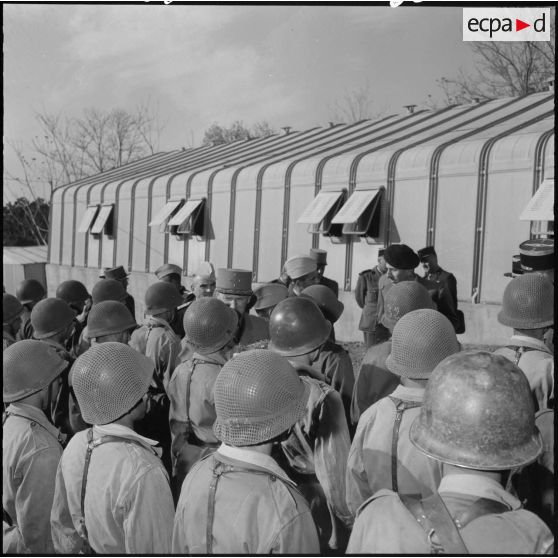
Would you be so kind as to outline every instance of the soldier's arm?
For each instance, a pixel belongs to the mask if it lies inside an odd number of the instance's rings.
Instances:
[[[358,276],[357,284],[355,288],[355,298],[357,303],[360,308],[363,308],[365,300],[366,294],[366,282],[365,278],[361,275]]]

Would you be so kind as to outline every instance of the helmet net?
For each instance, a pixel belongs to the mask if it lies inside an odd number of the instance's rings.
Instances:
[[[415,310],[422,309],[433,309],[434,305],[427,289],[422,285],[415,281],[402,281],[392,286],[388,291],[385,298],[384,311],[384,324],[391,329],[393,329],[398,320],[408,313]]]

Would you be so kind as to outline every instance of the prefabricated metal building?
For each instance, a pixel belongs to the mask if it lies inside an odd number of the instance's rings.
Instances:
[[[467,330],[460,338],[465,343],[493,344],[505,341],[509,333],[497,323],[496,316],[511,266],[511,256],[530,234],[529,224],[518,217],[544,179],[554,176],[554,93],[546,92],[517,98],[507,98],[450,107],[434,111],[418,110],[374,120],[287,133],[222,145],[160,153],[116,169],[58,188],[52,195],[47,279],[50,295],[62,279],[75,278],[92,287],[101,268],[122,265],[131,272],[129,291],[136,297],[137,319],[142,319],[144,290],[157,279],[153,273],[164,261],[180,265],[187,275],[193,273],[200,262],[209,259],[215,266],[252,269],[255,284],[277,278],[286,259],[318,246],[328,251],[327,276],[339,281],[345,311],[336,328],[338,338],[347,341],[362,340],[357,327],[360,311],[352,296],[359,272],[375,265],[378,249],[392,242],[403,242],[415,249],[434,244],[441,264],[457,276],[460,306],[466,314]]]

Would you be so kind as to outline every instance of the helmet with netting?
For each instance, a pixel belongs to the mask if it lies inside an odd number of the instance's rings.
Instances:
[[[22,304],[26,304],[38,302],[46,296],[46,291],[42,284],[37,279],[28,279],[21,282],[16,289],[16,296]]]
[[[262,444],[275,438],[287,431],[304,416],[309,393],[308,389],[289,362],[278,354],[267,350],[254,350],[237,354],[223,366],[215,382],[214,395],[217,419],[214,424],[214,432],[221,441],[231,446],[246,446]]]
[[[176,286],[170,283],[161,282],[150,285],[145,294],[145,298],[146,314],[151,315],[157,315],[167,311],[173,310],[183,303],[183,299]]]
[[[460,350],[460,346],[451,323],[445,316],[436,310],[428,309],[411,311],[401,318],[395,325],[391,341],[391,352],[386,361],[387,368],[394,374],[412,379],[427,379],[435,367],[444,359]]]
[[[75,316],[74,312],[66,302],[60,299],[54,298],[48,298],[38,302],[32,309],[30,318],[33,329],[33,336],[37,339],[42,339],[50,337],[65,330],[73,321]]]
[[[84,420],[91,424],[101,425],[113,422],[131,410],[147,392],[154,372],[154,366],[153,361],[125,344],[116,342],[108,342],[92,346],[75,361],[71,371],[72,385]]]
[[[503,297],[502,308],[498,315],[498,320],[501,324],[518,329],[536,329],[552,325],[554,321],[554,288],[552,283],[545,277],[537,273],[530,273],[515,278],[506,286]]]
[[[4,293],[3,296],[3,325],[8,325],[21,315],[23,311],[23,306],[17,298],[10,294]]]
[[[136,322],[129,309],[123,303],[114,301],[104,301],[93,305],[88,316],[87,329],[88,337],[91,338],[124,332],[136,327]]]
[[[126,299],[127,295],[126,289],[120,281],[113,279],[103,279],[94,284],[91,295],[93,305],[103,301],[111,300],[115,301],[122,302]]]
[[[392,331],[399,319],[409,312],[420,309],[436,309],[428,290],[423,285],[416,281],[401,281],[391,286],[385,297],[384,304],[384,313],[381,322],[385,327]]]
[[[329,287],[319,284],[314,285],[310,285],[303,290],[300,296],[304,297],[308,297],[314,301],[319,307],[326,319],[333,323],[335,323],[340,317],[344,309],[344,304],[336,297],[334,292]]]
[[[285,356],[297,356],[309,353],[321,346],[329,337],[331,330],[331,323],[326,320],[317,304],[310,297],[298,297],[294,296],[286,299],[278,303],[271,314],[269,324],[270,341],[269,348],[279,354]]]
[[[527,378],[519,368],[505,357],[484,351],[466,351],[449,356],[435,368],[427,384],[420,413],[411,426],[410,439],[417,448],[430,457],[446,463],[477,470],[498,471],[524,466],[536,460],[542,449],[542,440],[535,424],[534,404]]]
[[[60,355],[55,348],[43,342],[36,340],[22,340],[14,343],[3,351],[3,401],[7,403],[17,401],[41,390],[49,385],[57,376],[61,374],[68,364]]]
[[[226,345],[234,336],[238,326],[238,314],[221,301],[215,298],[204,297],[193,302],[188,308],[184,315],[183,322],[186,342],[197,352],[201,354],[208,354],[217,351]]]
[[[63,300],[71,305],[82,305],[90,296],[85,286],[80,281],[74,280],[68,280],[60,283],[56,291],[56,297]]]

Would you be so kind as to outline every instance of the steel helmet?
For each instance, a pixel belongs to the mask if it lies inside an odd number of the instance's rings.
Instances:
[[[88,317],[87,328],[88,337],[91,338],[124,332],[137,326],[136,322],[128,308],[122,303],[115,301],[103,301],[93,305]]]
[[[93,305],[103,301],[111,300],[121,302],[125,300],[127,296],[127,292],[126,289],[121,282],[114,279],[104,279],[99,281],[93,286],[92,293],[92,301]]]
[[[49,385],[66,367],[68,363],[63,359],[55,348],[43,342],[35,340],[22,340],[14,343],[3,351],[3,401],[7,403],[17,401],[41,390]]]
[[[221,441],[232,446],[247,446],[265,443],[285,432],[304,416],[309,393],[309,389],[300,379],[296,371],[286,359],[273,352],[266,350],[253,350],[237,354],[224,365],[217,377],[214,388],[215,407],[217,416],[214,426],[214,432]]]
[[[482,470],[504,470],[526,465],[534,461],[542,451],[542,441],[535,424],[534,405],[527,378],[516,365],[504,357],[484,351],[466,351],[448,357],[436,367],[428,381],[420,413],[411,426],[410,439],[417,448],[430,457],[451,464],[466,468]]]
[[[72,385],[84,420],[91,424],[100,425],[110,423],[118,419],[132,409],[147,392],[154,372],[154,364],[152,360],[125,344],[116,342],[108,342],[92,346],[75,361],[71,371]]]
[[[34,338],[41,339],[50,337],[65,330],[74,321],[74,312],[67,303],[60,299],[54,298],[48,298],[38,302],[32,310],[30,317],[34,332],[33,333]]]
[[[146,314],[151,315],[157,315],[167,311],[173,310],[183,303],[183,299],[175,285],[163,282],[158,282],[150,286],[145,293],[145,298]]]
[[[278,304],[274,309],[270,317],[269,325],[270,339],[269,348],[282,356],[297,356],[309,353],[322,345],[329,337],[332,326],[324,317],[320,309],[314,301],[306,297],[289,297]]]
[[[316,302],[326,319],[333,323],[337,321],[341,315],[344,309],[344,305],[338,299],[330,288],[324,285],[317,284],[315,285],[310,285],[303,290],[300,296],[308,297]]]
[[[393,285],[387,292],[384,302],[384,314],[381,320],[382,324],[392,332],[397,321],[409,312],[420,309],[436,309],[435,305],[428,291],[423,285],[416,281],[401,281]]]
[[[70,305],[72,304],[81,306],[90,296],[85,286],[80,281],[74,280],[68,280],[61,283],[56,290],[56,298],[62,299]]]
[[[23,307],[19,300],[15,297],[13,295],[4,293],[3,296],[3,324],[4,326],[8,325],[21,315],[23,311]]]
[[[519,329],[536,329],[552,325],[554,321],[554,287],[548,279],[537,273],[530,273],[515,278],[509,282],[504,291],[502,308],[498,315],[498,321],[503,325]]]
[[[188,308],[184,315],[183,322],[186,342],[198,353],[207,354],[215,352],[223,347],[233,338],[238,326],[238,313],[216,298],[205,297],[193,302]]]
[[[386,361],[387,369],[397,375],[413,379],[427,379],[435,367],[444,359],[460,350],[460,346],[451,323],[445,316],[436,310],[428,309],[420,309],[408,313],[397,322],[394,328],[391,343],[391,352]]]
[[[37,279],[29,279],[21,282],[16,289],[16,296],[22,304],[34,303],[43,299],[46,295],[46,291],[42,284]]]

